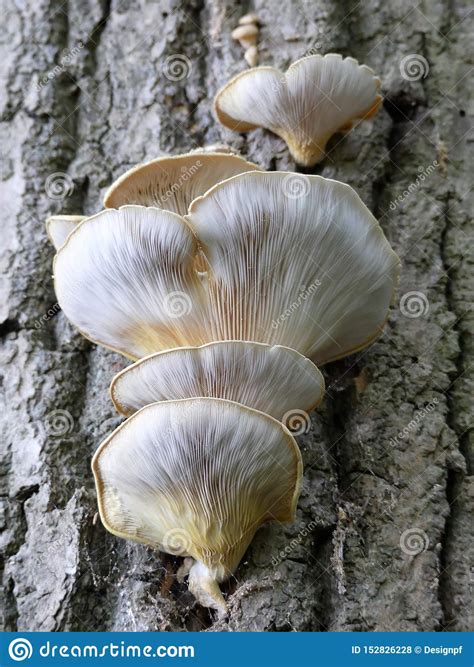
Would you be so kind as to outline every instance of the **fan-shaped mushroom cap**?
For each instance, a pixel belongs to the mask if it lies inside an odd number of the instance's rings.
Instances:
[[[59,304],[68,319],[88,338],[134,359],[160,350],[207,342],[201,325],[204,321],[205,303],[204,288],[194,267],[197,249],[196,239],[185,221],[174,213],[140,206],[125,206],[118,210],[106,210],[82,222],[70,235],[56,256],[54,264],[55,288]]]
[[[301,479],[301,457],[296,443],[286,428],[269,416],[230,401],[197,398],[183,401],[167,401],[147,406],[127,420],[103,442],[94,457],[92,466],[96,482],[101,519],[107,529],[115,535],[150,545],[163,551],[194,558],[196,562],[190,573],[190,587],[201,603],[225,611],[225,604],[216,582],[223,581],[234,571],[261,523],[273,520],[285,522],[293,520]]]
[[[64,243],[69,235],[78,224],[84,220],[86,216],[74,215],[55,215],[49,217],[46,221],[46,229],[49,239],[56,249],[59,249]]]
[[[368,345],[382,330],[398,277],[399,259],[392,250],[376,220],[352,188],[342,183],[320,177],[280,172],[253,172],[234,177],[216,186],[192,203],[188,220],[199,238],[209,263],[209,284],[214,340],[250,340],[287,346],[310,358],[318,365],[346,355]]]
[[[280,346],[271,346],[259,343],[242,341],[227,341],[207,344],[201,347],[178,348],[152,355],[135,363],[118,374],[111,383],[111,395],[116,408],[126,416],[148,404],[159,401],[197,397],[212,397],[232,400],[271,415],[280,420],[294,409],[301,409],[309,412],[321,401],[324,391],[324,380],[320,372],[312,362],[294,350]]]
[[[104,206],[108,208],[117,208],[126,204],[136,204],[146,206],[152,206],[185,215],[192,200],[203,194],[211,187],[220,181],[240,173],[260,169],[257,165],[253,164],[234,154],[205,152],[201,153],[193,153],[170,157],[162,157],[130,169],[112,184],[104,198]]]
[[[248,70],[235,76],[218,92],[215,102],[215,110],[220,123],[241,133],[259,127],[267,128],[285,140],[293,157],[299,164],[311,166],[323,158],[327,141],[335,132],[348,129],[354,120],[371,117],[377,110],[382,98],[377,92],[380,82],[369,67],[360,64],[353,58],[343,58],[338,54],[327,54],[323,58],[320,54],[306,57],[293,63],[285,74],[272,67],[261,67]]]

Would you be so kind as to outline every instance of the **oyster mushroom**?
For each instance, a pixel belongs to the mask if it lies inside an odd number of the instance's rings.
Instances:
[[[194,559],[189,574],[189,587],[201,604],[218,609],[220,614],[226,614],[226,606],[218,584],[224,581],[234,572],[258,528],[264,523],[272,520],[288,522],[293,520],[300,487],[302,465],[300,453],[294,439],[284,426],[268,415],[232,402],[214,398],[159,402],[145,407],[126,421],[103,442],[93,458],[92,467],[95,477],[101,518],[105,528],[115,535],[149,545],[163,551]]]
[[[293,63],[285,74],[272,67],[259,67],[242,72],[230,80],[217,94],[215,101],[216,116],[222,124],[235,131],[244,132],[260,127],[269,129],[284,140],[296,162],[305,166],[312,166],[323,158],[327,142],[334,133],[350,129],[355,121],[369,118],[375,114],[382,100],[378,92],[380,81],[369,67],[360,64],[353,58],[343,58],[338,54],[328,54],[324,57],[318,54],[303,58]]]
[[[106,210],[83,221],[70,235],[55,257],[54,266],[55,287],[59,305],[68,319],[89,339],[135,359],[160,350],[207,342],[203,327],[205,320],[206,298],[204,288],[195,267],[197,243],[191,230],[182,218],[171,212],[139,206],[125,206],[117,210]]]
[[[257,42],[259,31],[257,26],[254,22],[250,22],[240,25],[234,29],[231,35],[234,40],[239,42],[242,47],[246,49],[251,46],[255,45]]]
[[[57,251],[64,243],[69,235],[78,224],[84,220],[86,216],[76,215],[67,215],[54,215],[47,218],[46,223],[46,229],[49,239]]]
[[[250,340],[289,347],[312,359],[318,366],[363,348],[381,333],[398,279],[399,259],[391,248],[376,220],[353,189],[345,184],[320,177],[281,172],[250,172],[229,179],[217,185],[192,203],[187,219],[198,237],[209,265],[208,285],[210,294],[213,340]]]
[[[135,204],[160,208],[183,215],[187,213],[189,205],[194,198],[205,193],[208,189],[220,181],[246,171],[259,170],[258,166],[232,153],[216,152],[194,152],[187,154],[170,157],[164,157],[133,167],[114,182],[105,195],[104,202],[105,208],[116,208],[128,204]]]
[[[246,61],[251,67],[255,67],[258,63],[258,51],[257,44],[259,32],[258,24],[259,20],[255,13],[249,13],[240,18],[238,27],[234,29],[231,36],[234,40],[238,41],[245,50],[244,57]]]
[[[139,361],[120,372],[112,381],[110,393],[117,410],[127,416],[148,404],[159,401],[197,397],[211,397],[228,399],[259,410],[281,420],[296,409],[308,412],[318,405],[324,395],[324,381],[320,372],[313,363],[294,350],[280,346],[271,346],[260,343],[241,341],[214,342],[200,347],[177,348],[152,355]]]
[[[259,19],[257,14],[255,12],[251,12],[251,13],[246,14],[240,18],[238,22],[240,26],[241,25],[246,25],[253,24],[257,25],[259,23]]]

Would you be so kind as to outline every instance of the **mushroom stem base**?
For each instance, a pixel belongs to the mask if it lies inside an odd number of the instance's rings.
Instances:
[[[217,610],[219,617],[223,617],[228,613],[228,609],[218,584],[217,575],[211,572],[207,566],[197,560],[190,569],[189,574],[189,589],[193,594],[201,605],[212,608]]]

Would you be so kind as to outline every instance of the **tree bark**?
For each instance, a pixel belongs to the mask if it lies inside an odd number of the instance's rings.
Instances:
[[[472,402],[473,377],[467,361],[472,350],[472,244],[468,245],[471,175],[467,138],[473,111],[470,102],[468,0],[340,2],[336,0],[259,0],[252,6],[233,0],[138,1],[50,0],[18,5],[4,1],[3,18],[0,144],[5,157],[1,162],[2,224],[1,340],[2,374],[2,486],[1,490],[4,603],[3,627],[8,630],[298,630],[464,630],[473,628],[472,516],[474,505]],[[367,350],[324,368],[328,391],[323,405],[313,414],[311,432],[299,439],[305,463],[304,485],[294,526],[269,525],[260,531],[226,590],[231,616],[221,621],[198,605],[176,577],[179,560],[107,535],[98,518],[90,460],[97,446],[120,422],[107,393],[111,378],[127,361],[84,340],[58,311],[51,278],[53,250],[46,237],[43,220],[57,212],[90,214],[100,210],[102,194],[113,179],[135,163],[217,142],[227,142],[266,169],[295,170],[283,141],[261,129],[242,136],[220,127],[212,113],[212,96],[225,81],[246,67],[242,48],[229,36],[242,14],[255,9],[260,19],[260,63],[284,68],[307,53],[341,52],[371,66],[381,78],[385,104],[376,117],[342,138],[332,139],[328,157],[311,172],[350,183],[375,214],[402,261],[401,283],[384,335]],[[429,66],[420,79],[401,75],[402,59],[417,53]],[[422,294],[422,316],[406,317],[398,303],[411,290]],[[179,54],[188,72],[175,82],[166,77],[167,58]],[[67,196],[50,191],[60,180]],[[421,176],[436,160],[437,166],[422,180]]]

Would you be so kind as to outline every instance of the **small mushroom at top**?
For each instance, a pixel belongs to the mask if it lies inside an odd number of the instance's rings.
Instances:
[[[243,16],[239,19],[239,24],[242,25],[254,24],[258,24],[259,20],[257,14],[252,12],[247,14]]]
[[[240,43],[245,50],[244,57],[250,67],[255,67],[258,63],[258,51],[257,44],[259,31],[258,24],[258,16],[254,13],[249,13],[239,19],[239,26],[232,31],[232,38]]]
[[[107,530],[120,537],[146,544],[165,552],[194,560],[186,563],[189,570],[189,588],[201,604],[217,609],[220,615],[226,615],[227,607],[219,587],[235,570],[259,527],[269,521],[289,522],[293,520],[301,483],[302,466],[300,453],[293,437],[281,423],[265,414],[230,401],[211,398],[197,398],[188,400],[159,402],[145,407],[127,420],[104,441],[93,458],[92,467],[95,478],[101,519]]]
[[[246,61],[249,65],[251,67],[255,67],[258,63],[258,50],[256,45],[252,45],[246,49],[245,54],[244,52],[244,57]]]
[[[240,43],[243,48],[247,48],[257,43],[257,41],[259,30],[257,26],[253,24],[244,24],[246,25],[241,25],[234,29],[232,33],[232,38]]]
[[[269,129],[286,142],[293,157],[297,163],[309,167],[324,158],[327,142],[334,133],[350,129],[355,121],[371,118],[377,111],[382,99],[379,91],[380,81],[369,67],[360,64],[353,58],[343,58],[338,54],[328,54],[323,57],[318,54],[306,57],[293,63],[285,74],[272,67],[260,67],[245,71],[232,78],[217,94],[215,101],[216,115],[222,124],[238,132],[245,132],[260,127]]]
[[[281,346],[272,346],[251,341],[226,341],[210,343],[200,347],[177,348],[155,354],[140,360],[122,371],[113,379],[110,390],[112,399],[117,409],[127,416],[146,405],[159,401],[200,397],[212,397],[232,400],[265,413],[286,422],[291,414],[299,410],[309,412],[319,404],[324,394],[324,380],[320,372],[312,362],[294,350]]]
[[[59,214],[48,217],[46,221],[46,229],[49,239],[57,251],[64,243],[69,235],[79,223],[80,224],[87,216]]]

